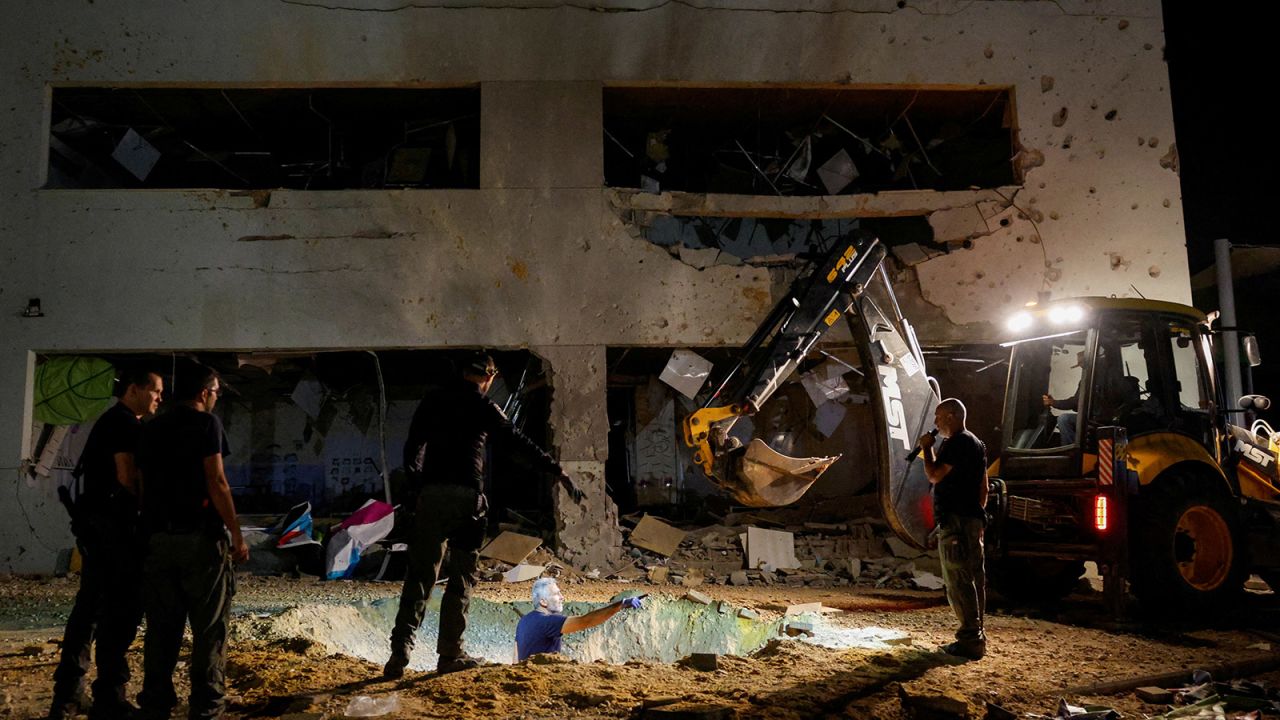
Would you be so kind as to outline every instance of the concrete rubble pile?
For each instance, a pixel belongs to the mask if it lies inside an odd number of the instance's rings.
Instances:
[[[829,588],[855,585],[876,588],[941,590],[941,573],[937,551],[915,549],[897,538],[882,519],[872,516],[841,522],[815,522],[803,520],[806,510],[789,508],[730,513],[713,525],[677,527],[652,516],[623,518],[627,554],[618,566],[581,572],[558,560],[545,548],[539,548],[522,561],[526,565],[544,567],[544,574],[572,581],[588,578],[659,585],[669,584],[690,588],[705,584]],[[487,557],[481,562],[483,580],[500,581],[515,565]],[[769,552],[781,550],[782,555],[752,564],[748,560],[761,554],[748,551],[748,536],[769,538]]]

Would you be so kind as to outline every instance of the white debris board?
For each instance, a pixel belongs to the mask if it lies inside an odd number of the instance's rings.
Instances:
[[[535,579],[541,575],[546,567],[539,565],[518,564],[503,575],[504,582],[513,583],[523,582]]]
[[[794,569],[800,566],[795,554],[794,536],[790,532],[770,530],[753,527],[747,527],[747,545],[746,550],[749,568],[758,568],[762,563],[766,563],[776,569]]]
[[[659,377],[661,381],[669,385],[688,398],[694,398],[705,382],[712,368],[712,363],[690,350],[677,349],[673,353]]]

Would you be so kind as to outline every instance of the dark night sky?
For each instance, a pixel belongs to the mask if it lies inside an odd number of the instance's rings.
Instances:
[[[1164,0],[1166,55],[1170,73],[1189,261],[1192,274],[1213,265],[1213,239],[1224,236],[1237,245],[1280,245],[1270,212],[1278,205],[1269,193],[1277,189],[1275,107],[1280,100],[1274,83],[1275,57],[1280,50],[1274,31],[1256,12],[1186,0]],[[1237,325],[1256,334],[1265,363],[1252,371],[1253,391],[1280,400],[1280,271],[1236,281]],[[1195,293],[1194,303],[1207,312],[1218,308],[1217,289]],[[1280,421],[1280,409],[1261,414],[1273,423]]]
[[[1274,188],[1273,177],[1277,171],[1272,144],[1276,135],[1272,108],[1277,102],[1273,73],[1280,48],[1273,29],[1257,15],[1191,0],[1165,0],[1166,56],[1169,65],[1189,252],[1192,274],[1212,263],[1212,242],[1215,237],[1226,237],[1239,244],[1277,244],[1277,237],[1268,212],[1274,201],[1263,195]]]

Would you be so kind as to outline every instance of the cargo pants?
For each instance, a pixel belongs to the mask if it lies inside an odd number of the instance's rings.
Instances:
[[[984,562],[984,520],[977,518],[958,516],[944,516],[938,520],[937,536],[942,570],[948,602],[960,623],[955,637],[962,642],[985,642],[983,623],[986,600],[986,582]]]
[[[72,702],[80,696],[90,666],[91,646],[96,660],[97,676],[93,684],[93,699],[102,709],[126,703],[125,691],[130,675],[126,654],[137,633],[142,617],[141,577],[143,549],[134,523],[93,517],[84,522],[77,541],[82,560],[79,588],[65,629],[60,659],[54,674],[54,706]]]
[[[467,626],[467,614],[476,579],[479,551],[484,539],[487,507],[486,497],[475,489],[459,485],[429,484],[424,487],[419,495],[409,550],[409,565],[391,638],[392,652],[409,651],[414,647],[416,633],[423,619],[431,590],[440,575],[443,563],[448,580],[441,604],[437,651],[442,659],[456,658],[464,655],[462,636]],[[445,563],[446,547],[449,554]]]
[[[225,659],[231,600],[235,591],[228,539],[203,531],[188,532],[157,532],[150,538],[144,570],[144,591],[147,626],[144,641],[144,683],[139,699],[142,718],[168,718],[177,701],[173,680],[186,623],[190,622],[193,640],[189,667],[191,684],[188,715],[191,720],[222,717],[225,709]]]

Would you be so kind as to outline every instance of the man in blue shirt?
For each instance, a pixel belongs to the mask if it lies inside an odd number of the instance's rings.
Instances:
[[[517,660],[522,661],[536,653],[560,653],[563,635],[589,629],[603,623],[624,608],[633,609],[642,607],[642,596],[626,598],[580,616],[563,616],[564,598],[554,578],[540,578],[533,584],[532,597],[535,608],[518,622],[516,633],[516,646]]]

